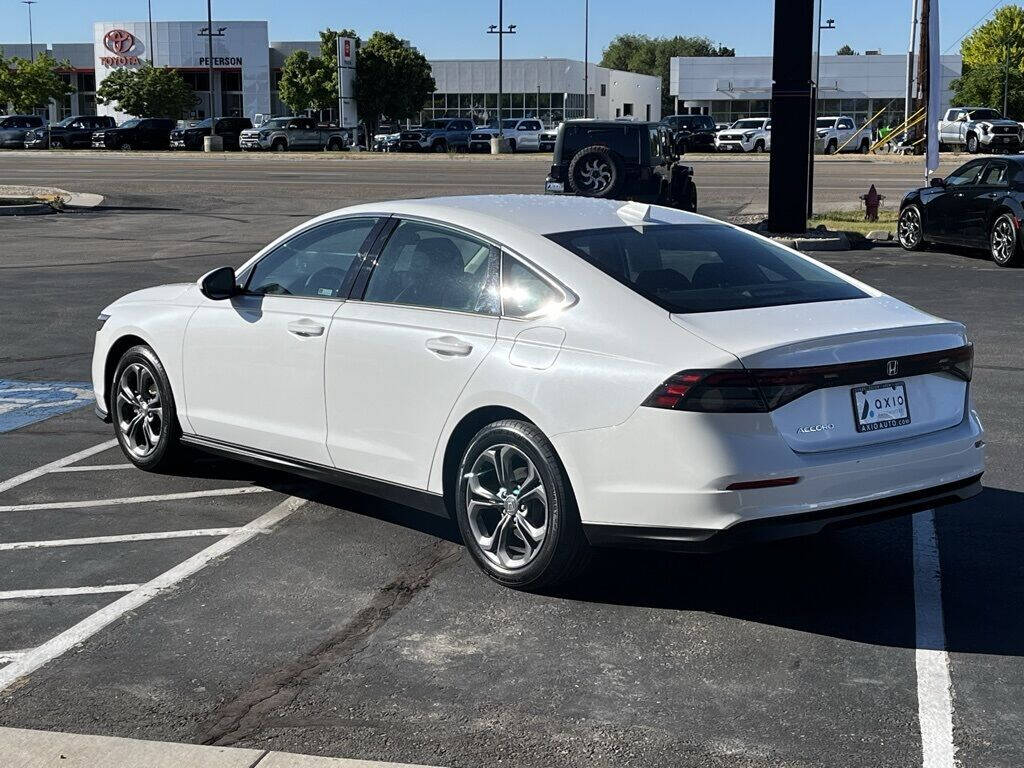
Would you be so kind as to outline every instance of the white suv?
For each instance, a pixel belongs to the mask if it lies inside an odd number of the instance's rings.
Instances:
[[[715,147],[720,151],[762,152],[768,152],[771,148],[771,118],[747,118],[736,121],[728,128],[718,132],[715,138]]]

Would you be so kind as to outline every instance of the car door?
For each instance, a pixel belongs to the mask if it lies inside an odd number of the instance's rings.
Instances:
[[[393,221],[386,242],[367,261],[353,294],[334,315],[328,340],[325,370],[329,451],[336,468],[415,488],[426,489],[432,458],[447,417],[461,391],[495,343],[499,311],[498,285],[500,268],[497,248],[479,237],[432,222],[407,219]]]
[[[521,137],[520,144],[524,149],[539,150],[539,134],[542,128],[540,122],[535,120],[524,120],[519,127],[522,132]]]
[[[963,238],[962,218],[968,194],[977,184],[986,162],[985,160],[975,160],[964,165],[947,176],[943,187],[928,187],[920,194],[925,209],[924,224],[925,235],[929,238],[958,242]]]
[[[837,134],[838,146],[843,147],[845,143],[844,151],[851,151],[854,146],[855,142],[850,141],[855,131],[855,127],[852,120],[844,118],[837,121]]]
[[[992,218],[992,214],[998,204],[1008,192],[1010,167],[1007,161],[994,159],[988,161],[982,170],[977,184],[963,189],[963,213],[961,219],[961,237],[965,242],[982,247],[987,247],[989,240],[989,223]]]
[[[304,230],[276,246],[240,277],[240,294],[228,300],[214,301],[203,298],[187,326],[182,354],[186,417],[197,434],[217,441],[323,465],[331,466],[326,447],[327,422],[324,395],[324,354],[332,318],[357,271],[362,252],[381,220],[375,217],[349,217],[330,221]]]

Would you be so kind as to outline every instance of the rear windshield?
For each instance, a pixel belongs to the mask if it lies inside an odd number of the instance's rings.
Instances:
[[[862,298],[868,295],[832,273],[781,247],[740,230],[722,224],[688,224],[582,230],[548,235],[550,239],[671,313],[697,313]]]

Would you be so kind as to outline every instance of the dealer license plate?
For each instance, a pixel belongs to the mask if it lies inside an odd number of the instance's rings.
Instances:
[[[911,419],[905,382],[892,382],[880,385],[859,387],[851,389],[855,414],[855,425],[858,432],[866,432],[911,424]]]

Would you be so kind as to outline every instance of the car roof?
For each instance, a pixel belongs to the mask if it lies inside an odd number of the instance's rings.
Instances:
[[[391,201],[360,205],[333,212],[328,217],[362,212],[414,216],[433,219],[501,239],[501,233],[517,232],[523,234],[544,235],[568,231],[620,227],[638,223],[635,217],[636,204],[626,211],[621,210],[628,204],[623,201],[566,196],[537,195],[491,195],[457,196]],[[678,224],[705,223],[711,221],[703,216],[659,206],[650,206],[646,224]]]

